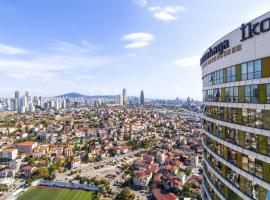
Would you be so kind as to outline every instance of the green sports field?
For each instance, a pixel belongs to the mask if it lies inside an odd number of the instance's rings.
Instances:
[[[36,186],[38,187],[33,187],[28,190],[16,199],[21,200],[95,200],[96,198],[97,193],[95,192],[90,192],[82,190],[75,190],[67,189],[52,187],[42,187]]]

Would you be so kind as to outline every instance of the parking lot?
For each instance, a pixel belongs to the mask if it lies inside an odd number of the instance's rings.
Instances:
[[[88,178],[94,178],[101,179],[103,178],[108,180],[111,181],[113,180],[120,175],[123,170],[122,165],[131,163],[135,157],[135,154],[139,153],[142,151],[138,150],[126,154],[113,157],[108,157],[99,162],[95,163],[82,164],[80,168],[76,169],[79,171],[80,169],[80,173],[76,173],[72,175],[70,175],[71,170],[65,171],[67,172],[57,174],[55,180],[58,181],[68,182],[69,180],[73,180],[76,176],[77,175],[84,176]]]

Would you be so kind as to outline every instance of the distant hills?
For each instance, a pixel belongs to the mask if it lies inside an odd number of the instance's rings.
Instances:
[[[58,98],[81,98],[88,99],[103,98],[109,98],[107,99],[113,98],[117,98],[117,95],[97,95],[91,96],[78,93],[72,92],[73,93],[68,93],[61,95],[55,97]]]

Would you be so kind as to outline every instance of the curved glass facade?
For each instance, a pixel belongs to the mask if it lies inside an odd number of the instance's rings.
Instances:
[[[247,41],[241,41],[241,30],[237,29],[225,36],[221,41],[228,38],[229,41],[233,41],[231,46],[237,46],[241,45],[241,49],[230,54],[225,52],[217,59],[209,58],[202,66],[203,96],[203,100],[205,104],[203,125],[204,133],[203,142],[204,150],[203,154],[204,162],[203,167],[204,179],[202,188],[203,192],[203,198],[208,199],[256,199],[265,200],[267,193],[270,189],[270,48],[259,44],[265,43],[266,38],[270,38],[270,32],[266,33],[263,37],[254,37]],[[256,19],[254,23],[265,18],[270,18],[270,12]]]

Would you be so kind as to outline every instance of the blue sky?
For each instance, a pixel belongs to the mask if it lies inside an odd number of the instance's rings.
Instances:
[[[255,1],[247,0],[203,0],[65,0],[7,0],[2,0],[0,6],[0,96],[14,96],[14,90],[29,91],[31,95],[51,96],[71,92],[77,92],[90,95],[102,94],[119,94],[123,88],[127,88],[128,95],[139,95],[141,89],[144,90],[146,98],[185,98],[189,96],[195,99],[201,99],[201,71],[199,65],[199,59],[204,50],[221,37],[240,25],[270,10],[270,0]]]

